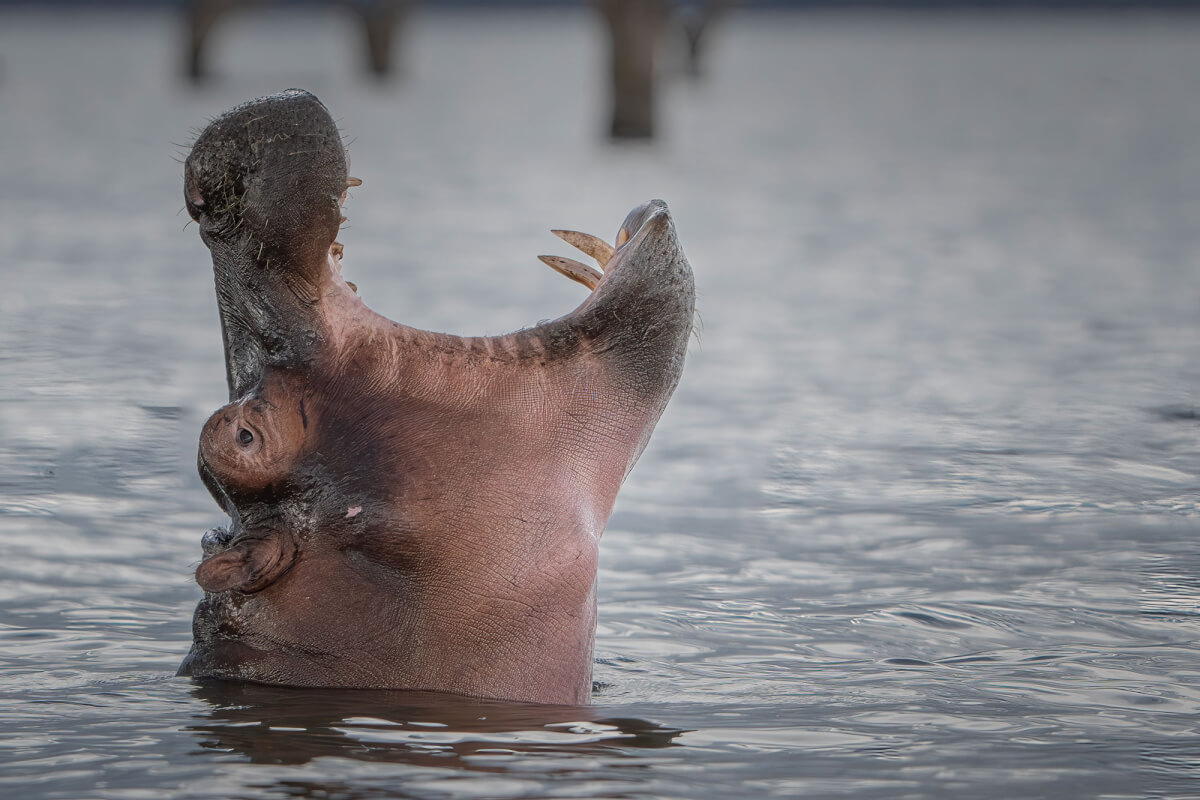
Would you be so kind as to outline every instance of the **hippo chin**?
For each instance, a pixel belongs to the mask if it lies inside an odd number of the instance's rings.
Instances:
[[[620,485],[643,449],[680,376],[693,317],[694,285],[665,204],[656,199],[631,212],[617,233],[616,248],[583,233],[557,232],[599,261],[602,271],[565,258],[544,257],[548,264],[591,288],[590,296],[570,314],[532,328],[497,337],[463,338],[404,327],[370,311],[340,274],[340,206],[350,185],[341,136],[325,107],[313,95],[295,90],[245,103],[216,119],[201,133],[185,163],[185,203],[212,255],[231,401],[204,424],[199,447],[199,474],[232,523],[207,535],[196,579],[205,592],[194,618],[194,644],[179,673],[284,685],[435,690],[492,698],[562,704],[587,702],[591,686],[597,547]]]

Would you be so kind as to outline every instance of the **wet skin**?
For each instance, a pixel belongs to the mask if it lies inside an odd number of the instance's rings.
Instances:
[[[292,91],[248,102],[214,120],[198,138],[185,164],[185,200],[213,259],[231,402],[212,416],[201,431],[198,467],[207,487],[232,520],[228,528],[207,533],[196,579],[205,592],[194,619],[194,645],[180,673],[297,686],[416,689],[546,703],[585,703],[590,693],[597,547],[620,485],[640,454],[679,379],[693,319],[693,280],[665,204],[654,200],[632,211],[619,230],[616,249],[585,233],[557,232],[596,259],[603,272],[570,259],[543,257],[549,265],[592,289],[580,307],[558,319],[504,336],[465,338],[400,326],[370,311],[340,275],[340,206],[350,185],[340,133],[323,105],[309,93]]]

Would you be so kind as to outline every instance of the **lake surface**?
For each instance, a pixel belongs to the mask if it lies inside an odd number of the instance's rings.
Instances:
[[[408,33],[402,81],[365,81],[349,19],[319,12],[249,13],[217,30],[213,81],[195,90],[177,80],[179,25],[169,15],[0,15],[0,414],[0,796],[15,798],[256,798],[1198,797],[1200,777],[1200,17],[737,15],[715,33],[704,83],[671,78],[662,90],[661,140],[647,147],[606,143],[601,37],[587,13],[417,14]],[[412,325],[467,334],[502,333],[573,309],[585,292],[533,258],[569,250],[546,231],[565,226],[612,237],[627,210],[653,196],[668,200],[697,277],[702,320],[680,389],[618,501],[602,546],[594,705],[587,709],[533,707],[417,693],[323,692],[193,683],[172,675],[189,644],[200,534],[223,520],[193,468],[200,425],[227,395],[208,255],[183,211],[179,155],[206,119],[244,99],[295,85],[317,92],[341,123],[361,186],[347,203],[345,273],[375,309]]]

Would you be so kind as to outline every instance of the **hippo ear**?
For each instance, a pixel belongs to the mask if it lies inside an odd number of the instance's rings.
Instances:
[[[235,542],[230,548],[206,558],[196,570],[195,577],[198,584],[207,592],[220,592],[235,590],[244,593],[253,593],[265,588],[285,573],[294,563],[296,552],[295,544],[290,535],[280,532],[273,532],[263,536],[248,537]]]

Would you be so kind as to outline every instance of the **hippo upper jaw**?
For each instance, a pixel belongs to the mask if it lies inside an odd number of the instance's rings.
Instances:
[[[342,220],[340,205],[351,182],[347,175],[346,156],[338,130],[321,102],[307,92],[293,90],[239,106],[215,119],[197,138],[185,163],[185,204],[213,258],[231,400],[253,391],[265,368],[306,365],[316,355],[319,323],[313,311],[327,279],[326,265]]]

